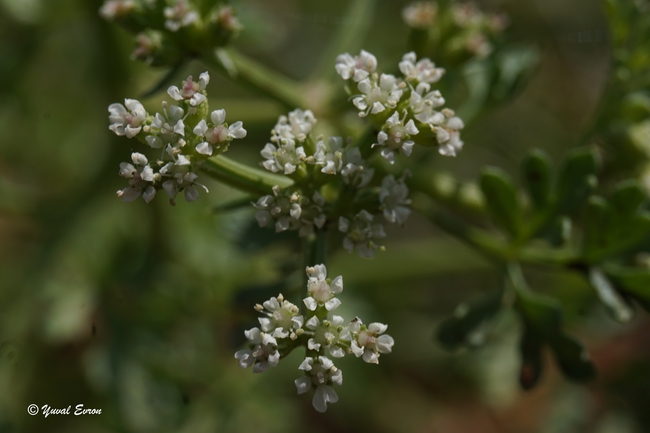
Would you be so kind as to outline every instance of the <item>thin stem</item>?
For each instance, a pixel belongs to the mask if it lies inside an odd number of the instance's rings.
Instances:
[[[273,186],[277,185],[281,188],[285,188],[292,185],[293,181],[287,177],[271,173],[239,163],[222,155],[210,158],[203,162],[200,170],[211,177],[232,187],[240,190],[258,195],[265,195],[270,194]]]
[[[279,102],[289,109],[306,107],[301,84],[278,72],[273,70],[233,49],[221,48],[203,55],[200,60],[210,67],[214,68],[234,80]]]

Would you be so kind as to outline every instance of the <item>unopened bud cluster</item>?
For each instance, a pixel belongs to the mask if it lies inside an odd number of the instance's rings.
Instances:
[[[434,39],[434,46],[429,47],[447,61],[457,60],[461,62],[473,57],[484,58],[490,55],[493,51],[496,40],[508,24],[508,17],[503,14],[486,13],[480,10],[476,3],[455,1],[438,3],[434,1],[419,1],[407,5],[402,12],[402,17],[405,23],[413,29],[430,33],[419,36]],[[441,41],[445,46],[438,46]]]
[[[190,53],[198,53],[224,45],[242,29],[232,7],[219,1],[208,11],[203,11],[202,2],[195,0],[107,0],[100,9],[100,15],[107,20],[116,22],[134,34],[136,45],[132,57],[153,65],[175,65]]]
[[[210,79],[209,73],[201,73],[198,83],[190,76],[180,87],[172,86],[168,89],[169,96],[173,99],[173,103],[163,102],[162,111],[151,115],[138,100],[126,99],[124,105],[117,103],[108,106],[110,128],[116,135],[138,140],[147,148],[156,150],[150,158],[139,152],[132,153],[130,162],[120,163],[119,175],[128,180],[128,186],[118,191],[116,195],[126,202],[132,201],[141,196],[148,203],[154,198],[157,192],[162,189],[169,195],[171,204],[175,204],[175,198],[181,191],[188,202],[196,200],[199,195],[197,186],[209,191],[205,186],[197,182],[197,173],[202,161],[211,156],[225,152],[233,139],[241,139],[247,135],[242,122],[236,122],[230,125],[226,122],[226,112],[222,109],[209,112],[206,89]]]
[[[336,66],[337,73],[345,80],[354,105],[359,111],[359,116],[366,117],[379,132],[374,146],[382,147],[381,154],[389,163],[394,164],[396,154],[410,155],[415,144],[427,146],[437,145],[441,155],[454,156],[462,149],[463,143],[460,138],[460,131],[464,126],[463,121],[450,109],[441,107],[445,104],[445,100],[439,91],[432,88],[432,85],[439,81],[445,73],[444,69],[436,67],[432,61],[426,58],[418,60],[414,52],[406,53],[399,63],[400,77],[377,72],[377,61],[374,55],[362,50],[358,56],[353,56],[347,53],[338,56]]]
[[[362,157],[360,149],[340,137],[313,136],[312,131],[317,121],[312,112],[298,109],[280,117],[272,132],[271,138],[261,152],[263,159],[261,166],[274,173],[281,173],[295,180],[295,184],[283,190],[276,186],[270,195],[263,196],[253,205],[258,210],[255,216],[260,226],[274,225],[276,232],[296,229],[303,238],[328,225],[334,226],[343,236],[343,247],[350,252],[356,249],[362,257],[373,258],[375,250],[384,248],[376,242],[386,236],[382,221],[404,225],[410,213],[408,196],[409,192],[403,178],[396,179],[391,175],[384,177],[380,184],[373,183],[375,170],[368,167],[368,162]]]
[[[307,290],[308,296],[303,299],[304,315],[295,304],[286,300],[280,295],[254,307],[262,315],[259,319],[260,326],[243,332],[249,342],[249,347],[236,352],[235,357],[242,368],[253,367],[253,373],[261,373],[276,365],[293,350],[299,347],[306,347],[306,356],[298,368],[304,375],[294,381],[299,395],[313,390],[314,394],[312,401],[314,408],[321,413],[327,411],[327,403],[334,403],[338,401],[338,396],[333,386],[341,386],[343,380],[342,371],[335,366],[331,358],[341,358],[350,353],[368,363],[378,364],[381,354],[391,353],[394,342],[393,338],[386,334],[387,325],[373,322],[366,327],[358,317],[346,324],[341,316],[330,314],[342,304],[337,295],[343,291],[343,281],[341,275],[332,280],[327,277],[326,265],[316,265],[305,269],[308,277]]]

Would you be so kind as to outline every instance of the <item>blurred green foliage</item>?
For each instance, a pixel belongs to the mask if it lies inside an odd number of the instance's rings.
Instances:
[[[314,412],[308,399],[296,395],[293,381],[302,354],[294,353],[271,372],[256,376],[239,369],[233,355],[255,319],[253,304],[280,292],[297,299],[302,278],[302,259],[297,239],[257,228],[250,208],[222,209],[249,197],[214,181],[198,202],[170,208],[164,200],[125,205],[112,195],[122,183],[115,173],[129,146],[107,131],[107,105],[153,88],[168,72],[130,61],[131,36],[98,17],[99,0],[1,0],[0,15],[0,432],[297,432],[308,431],[447,432],[641,432],[650,430],[650,419],[643,403],[650,395],[648,321],[645,312],[626,325],[611,321],[597,300],[605,298],[610,310],[650,302],[645,187],[649,157],[650,14],[646,1],[568,2],[507,1],[480,5],[509,13],[508,44],[481,61],[451,65],[442,92],[472,121],[464,133],[465,148],[456,160],[413,153],[417,166],[449,182],[428,184],[419,191],[465,209],[471,203],[468,220],[493,235],[485,214],[515,242],[560,246],[553,257],[527,257],[525,288],[514,273],[515,298],[503,292],[503,267],[436,227],[426,213],[412,219],[405,231],[389,232],[388,251],[368,262],[337,250],[329,259],[330,271],[345,279],[343,317],[358,313],[389,324],[397,346],[377,369],[349,359],[341,362],[346,384],[339,391],[341,400],[323,416]],[[345,50],[368,49],[383,63],[397,59],[406,51],[410,34],[398,17],[405,2],[359,1],[347,17],[348,3],[289,0],[233,2],[246,29],[234,45],[252,58],[297,80],[334,68],[327,41],[339,38]],[[228,155],[253,166],[282,106],[224,77],[211,82],[211,104],[245,123],[250,135]],[[588,389],[567,383],[545,358],[554,355],[561,370],[578,379],[593,375],[576,342],[564,332],[580,337],[600,374]],[[461,332],[445,323],[439,332],[448,348],[471,347],[463,353],[447,354],[431,339],[441,322],[463,302],[475,302],[464,316]],[[102,415],[29,417],[28,404],[101,408]],[[599,271],[611,284],[596,291],[589,285],[590,267]],[[336,36],[355,19],[364,22],[353,38]],[[201,72],[207,67],[196,62],[182,66],[177,75]],[[566,213],[581,227],[566,234]],[[142,102],[157,107],[163,95],[153,94]],[[528,393],[521,392],[518,381],[539,386]],[[459,237],[471,243],[476,227]],[[545,150],[525,158],[533,146]],[[514,306],[496,315],[495,306]],[[577,144],[598,146],[574,151]],[[634,176],[640,183],[619,182]]]

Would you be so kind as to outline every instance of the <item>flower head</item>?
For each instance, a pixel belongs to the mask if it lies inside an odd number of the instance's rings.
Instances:
[[[168,93],[174,100],[179,101],[188,100],[191,106],[197,106],[206,101],[207,99],[205,94],[205,90],[210,80],[209,72],[205,72],[200,75],[198,83],[193,80],[192,76],[190,76],[182,83],[182,87],[180,89],[176,86],[170,86],[168,89]]]
[[[387,119],[383,128],[379,133],[377,137],[377,142],[371,147],[380,146],[386,146],[381,150],[382,157],[392,164],[394,163],[394,152],[401,150],[406,156],[410,156],[413,147],[415,143],[410,138],[411,136],[420,133],[412,119],[406,121],[407,113],[400,119],[397,111]]]
[[[359,114],[362,118],[370,114],[377,114],[382,112],[389,108],[395,108],[401,97],[403,92],[395,76],[388,74],[381,74],[378,80],[372,78],[366,78],[359,82],[358,87],[362,94],[353,98],[352,103],[361,111]]]
[[[316,358],[307,357],[300,366],[299,369],[305,371],[306,376],[295,380],[295,384],[299,395],[308,392],[310,388],[315,387],[316,389],[312,402],[315,409],[323,414],[327,409],[327,403],[336,403],[338,400],[338,396],[332,386],[333,385],[341,386],[343,380],[342,375],[342,371],[334,366],[333,362],[328,358],[324,356],[320,356]]]
[[[182,28],[190,25],[199,20],[199,15],[197,11],[193,10],[186,0],[175,0],[175,5],[164,8],[164,15],[166,19],[164,27],[173,32],[175,32]]]
[[[109,122],[111,122],[109,129],[119,136],[127,136],[127,138],[134,138],[142,129],[142,125],[147,116],[147,112],[139,101],[132,99],[125,99],[125,105],[117,103],[112,104],[108,107],[109,115]]]
[[[409,52],[403,56],[402,60],[399,64],[399,69],[404,74],[406,81],[415,81],[419,83],[433,83],[439,81],[445,73],[445,70],[441,68],[436,68],[434,63],[430,59],[426,58],[420,60],[416,62],[417,57],[415,52]]]
[[[335,68],[338,74],[345,80],[352,79],[356,82],[362,81],[375,71],[377,66],[377,61],[374,55],[366,51],[362,50],[359,56],[354,56],[354,57],[347,53],[339,55],[336,60]]]
[[[407,207],[411,202],[408,198],[409,190],[403,179],[396,180],[393,175],[389,175],[383,178],[381,187],[379,193],[379,197],[381,204],[380,208],[383,212],[384,218],[389,222],[404,225],[410,214],[411,210]]]
[[[240,121],[236,122],[229,126],[225,121],[226,113],[224,109],[216,110],[211,113],[211,123],[209,124],[203,119],[199,122],[193,130],[194,134],[205,140],[196,145],[196,151],[201,154],[208,156],[212,155],[215,149],[220,153],[224,152],[228,147],[229,143],[234,139],[240,139],[246,137],[247,132],[243,127],[243,123]]]
[[[278,364],[280,357],[277,347],[277,340],[271,335],[262,331],[258,328],[253,328],[244,332],[246,337],[252,343],[251,348],[243,349],[235,353],[235,358],[239,360],[240,367],[247,368],[253,365],[253,373],[261,373],[267,371],[270,366],[274,367]]]
[[[375,322],[367,326],[363,325],[360,319],[357,318],[350,323],[349,330],[352,338],[351,347],[352,352],[358,357],[363,357],[364,362],[378,364],[380,354],[391,353],[394,342],[392,337],[383,333],[387,330],[387,325]]]
[[[324,306],[326,310],[330,311],[336,309],[342,302],[334,296],[342,292],[343,288],[343,281],[341,276],[336,277],[333,281],[327,279],[327,271],[325,265],[321,264],[313,267],[307,267],[306,272],[308,277],[308,285],[307,289],[310,296],[304,299],[303,302],[310,311],[314,311],[319,306]]]
[[[119,175],[124,178],[129,179],[129,186],[117,191],[117,196],[121,198],[125,202],[133,201],[142,195],[144,200],[148,203],[155,197],[156,189],[153,185],[160,177],[160,174],[155,174],[146,157],[140,153],[135,152],[131,155],[133,164],[124,162],[120,164]]]
[[[374,258],[375,250],[383,248],[374,243],[373,239],[377,239],[386,237],[383,226],[379,223],[373,223],[374,218],[373,215],[363,209],[351,221],[343,217],[339,217],[339,230],[347,235],[343,240],[343,245],[347,252],[351,252],[356,249],[361,257],[368,258]]]

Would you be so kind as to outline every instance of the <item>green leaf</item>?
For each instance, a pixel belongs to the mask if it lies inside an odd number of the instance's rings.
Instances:
[[[559,302],[552,298],[534,293],[526,289],[525,290],[519,289],[515,303],[517,309],[521,314],[526,323],[537,335],[546,340],[550,340],[554,338],[561,332],[562,322],[563,321],[561,307]]]
[[[559,173],[557,187],[557,209],[561,212],[569,212],[575,209],[583,203],[592,192],[597,182],[596,174],[600,165],[599,160],[595,152],[590,149],[576,149],[567,157],[560,168]]]
[[[638,301],[643,308],[650,312],[650,269],[640,268],[627,268],[616,265],[609,265],[604,268],[605,274],[620,291]]]
[[[483,343],[485,333],[489,327],[489,324],[491,320],[501,308],[502,304],[503,293],[499,292],[488,296],[470,305],[464,304],[459,305],[453,316],[443,321],[438,330],[437,337],[441,344],[448,350],[454,350],[462,346],[477,346]]]
[[[542,354],[543,342],[531,328],[525,323],[519,346],[522,361],[519,378],[520,384],[524,390],[530,390],[537,384],[543,371],[543,365]]]
[[[581,343],[574,338],[568,335],[562,334],[556,339],[550,342],[551,347],[555,355],[556,361],[564,375],[570,379],[579,382],[583,382],[591,380],[597,375],[596,369],[590,358],[588,353]]]
[[[515,238],[521,231],[521,211],[517,195],[517,190],[515,185],[508,175],[498,168],[489,167],[483,172],[480,179],[480,186],[486,198],[486,206],[494,222]]]
[[[584,235],[583,247],[586,255],[593,251],[606,248],[609,242],[608,235],[608,229],[610,222],[610,212],[608,204],[602,197],[594,196],[589,199],[587,206],[585,216]]]
[[[589,271],[588,278],[590,283],[597,293],[601,301],[607,308],[611,315],[618,321],[622,323],[626,323],[630,322],[634,315],[633,309],[623,298],[606,276],[600,268],[592,267]]]
[[[594,377],[596,370],[583,347],[572,337],[564,332],[562,311],[559,302],[552,298],[531,292],[526,285],[520,267],[515,263],[510,263],[507,268],[510,281],[516,292],[515,308],[521,315],[524,325],[524,333],[522,337],[521,347],[523,364],[520,374],[520,381],[525,390],[535,384],[541,373],[539,352],[544,344],[549,345],[554,352],[558,365],[568,379],[579,381],[587,380]]]
[[[615,212],[620,215],[627,216],[632,214],[638,211],[640,207],[646,199],[646,194],[636,180],[628,180],[618,184],[616,189],[610,199],[610,204]]]
[[[650,234],[650,214],[643,212],[628,214],[617,211],[600,197],[592,197],[589,202],[585,219],[585,237],[583,245],[583,255],[585,260],[590,263],[597,263],[609,257],[625,253],[647,241]],[[631,194],[630,190],[621,192],[618,199],[621,203],[618,210],[629,211],[636,206],[635,201],[628,201],[621,199],[625,194]]]
[[[572,224],[570,218],[564,216],[554,218],[551,222],[541,233],[542,238],[546,240],[551,245],[555,247],[561,247],[567,242],[571,234]]]
[[[535,208],[540,209],[544,208],[549,205],[551,198],[551,174],[550,159],[546,152],[542,150],[536,149],[529,154],[524,161],[522,166],[524,179],[532,202]]]

